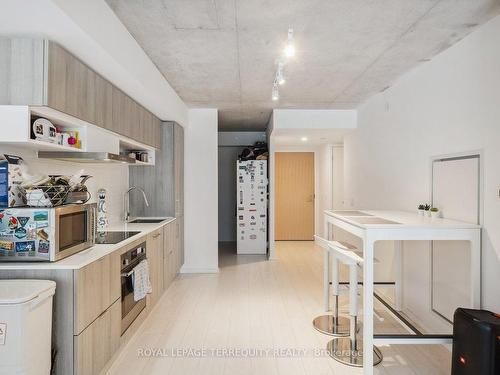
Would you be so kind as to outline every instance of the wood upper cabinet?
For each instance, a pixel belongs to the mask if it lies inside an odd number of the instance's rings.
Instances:
[[[174,125],[174,188],[175,210],[174,216],[177,218],[183,216],[184,198],[184,131],[183,127],[176,123]]]
[[[66,91],[68,76],[67,72],[70,58],[70,54],[56,43],[48,43],[48,53],[46,54],[47,62],[47,81],[45,86],[45,90],[46,99],[39,103],[33,102],[29,102],[26,104],[37,104],[41,105],[46,104],[50,107],[58,110],[64,112],[66,111],[66,103],[67,93]]]
[[[150,146],[160,147],[160,120],[155,116],[58,44],[49,40],[28,38],[0,38],[0,105],[22,105],[47,106]]]
[[[78,335],[120,297],[121,293],[120,278],[120,258],[118,252],[115,252],[100,259],[74,272],[74,334]]]
[[[47,65],[46,100],[46,105],[55,109],[91,123],[95,123],[96,117],[95,104],[96,106],[96,73],[60,46],[52,42],[48,42]]]
[[[99,75],[97,73],[95,76],[95,82],[96,94],[94,95],[95,101],[95,124],[103,128],[116,132],[117,128],[114,127],[113,118],[113,92],[114,88],[113,85]]]

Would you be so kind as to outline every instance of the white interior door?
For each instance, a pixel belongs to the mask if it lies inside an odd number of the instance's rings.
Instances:
[[[480,211],[480,159],[478,155],[464,157],[434,160],[432,170],[433,175],[432,194],[433,206],[438,207],[443,217],[473,223],[479,223]],[[470,244],[463,241],[433,241],[432,246],[432,309],[451,322],[456,307],[470,307],[470,295],[471,291],[470,274]]]

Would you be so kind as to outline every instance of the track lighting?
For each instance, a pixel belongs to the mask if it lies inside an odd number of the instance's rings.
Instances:
[[[279,94],[278,85],[276,81],[273,85],[272,94],[272,100],[275,101],[279,100]]]
[[[272,96],[271,97],[273,101],[279,101],[279,86],[285,84],[286,80],[285,78],[284,69],[285,61],[281,58],[277,61],[278,67],[274,77],[272,92]],[[295,54],[295,50],[293,34],[293,29],[290,27],[288,30],[288,36],[286,44],[283,52],[287,58],[292,58]]]
[[[286,57],[290,58],[295,56],[295,50],[293,34],[293,30],[294,29],[290,28],[288,30],[288,37],[286,45],[284,49],[284,53]]]
[[[280,61],[278,64],[278,69],[276,75],[276,80],[279,85],[282,85],[287,81],[285,80],[283,62]]]

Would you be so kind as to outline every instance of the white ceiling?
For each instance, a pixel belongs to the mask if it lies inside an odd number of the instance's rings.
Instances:
[[[374,94],[388,87],[402,74],[457,42],[479,25],[500,13],[500,0],[196,0],[106,0],[131,33],[184,101],[191,107],[219,107],[219,130],[261,130],[265,128],[273,108],[354,108]],[[271,101],[271,90],[277,59],[281,52],[289,25],[294,28],[297,56],[285,66],[287,83],[280,88],[281,99],[277,102]]]

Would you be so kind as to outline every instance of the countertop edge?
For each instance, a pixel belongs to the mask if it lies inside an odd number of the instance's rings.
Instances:
[[[158,223],[124,223],[112,225],[105,230],[112,231],[140,231],[141,233],[115,244],[107,244],[97,245],[61,260],[56,262],[10,262],[0,263],[0,270],[73,270],[82,268],[89,264],[94,262],[146,236],[150,233],[178,219],[174,217],[170,217]]]

